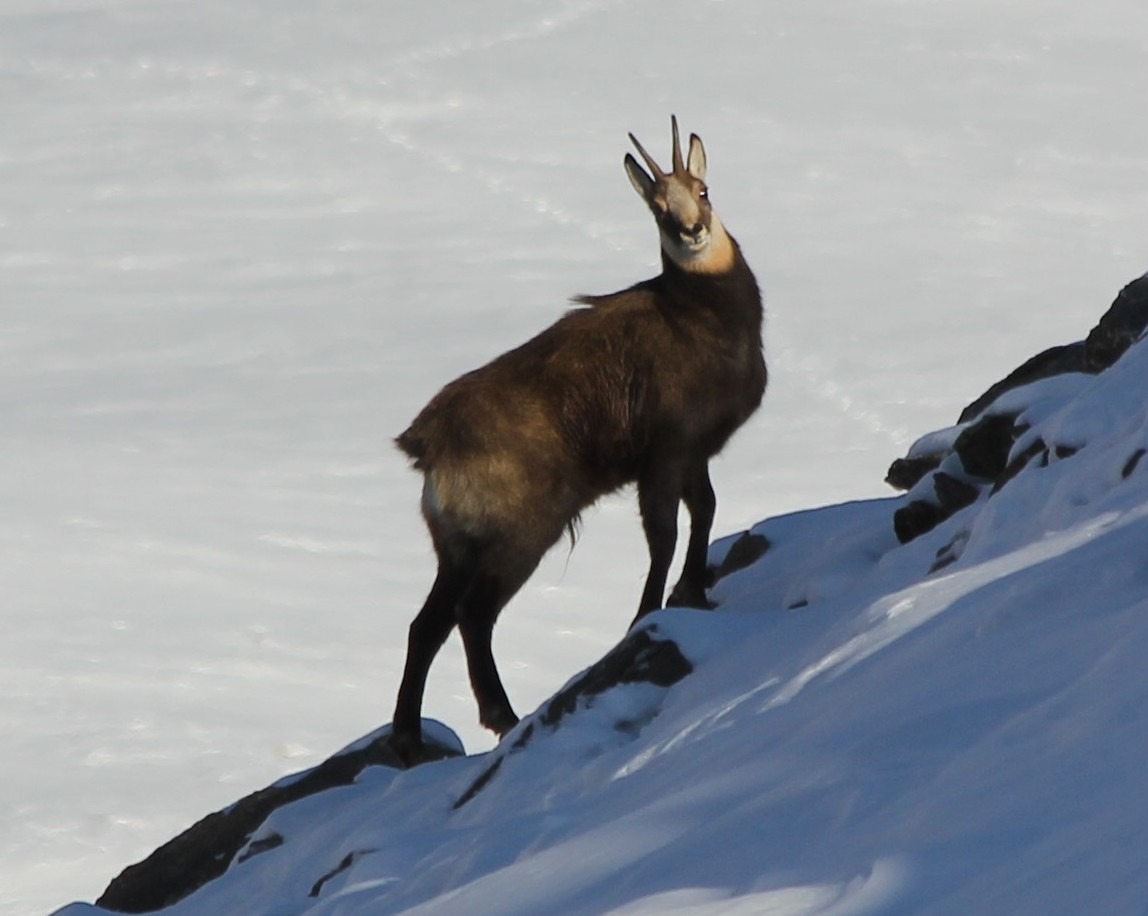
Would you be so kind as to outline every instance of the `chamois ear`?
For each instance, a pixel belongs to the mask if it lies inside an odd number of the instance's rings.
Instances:
[[[653,179],[644,171],[631,154],[627,153],[624,160],[624,166],[631,183],[636,191],[649,206],[651,204],[655,183]]]
[[[689,141],[689,151],[687,163],[687,170],[691,175],[699,180],[704,180],[707,166],[706,154],[701,139],[695,134],[691,134]]]

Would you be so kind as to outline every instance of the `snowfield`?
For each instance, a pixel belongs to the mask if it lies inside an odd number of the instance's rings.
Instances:
[[[410,621],[432,580],[434,561],[417,512],[418,482],[389,441],[443,383],[533,334],[560,314],[570,294],[616,290],[656,270],[656,232],[620,169],[629,130],[664,157],[670,111],[707,142],[714,207],[740,242],[766,294],[770,386],[763,408],[714,465],[719,532],[760,529],[775,545],[758,564],[718,584],[719,613],[664,612],[650,623],[679,642],[697,670],[671,689],[613,692],[516,758],[459,813],[449,804],[485,764],[474,756],[398,774],[374,768],[354,786],[275,814],[286,842],[176,907],[185,913],[614,912],[1144,913],[1148,838],[1144,784],[1144,471],[1121,474],[1144,435],[1143,345],[1103,375],[1043,398],[1039,423],[1081,451],[1035,469],[903,548],[893,538],[885,468],[921,434],[950,426],[964,404],[1037,350],[1083,337],[1122,285],[1148,267],[1148,126],[1137,103],[1148,78],[1148,6],[1128,0],[1089,3],[763,2],[427,0],[418,4],[92,0],[0,0],[0,426],[1,645],[0,911],[22,916],[97,897],[112,876],[205,814],[326,756],[389,720]],[[590,513],[576,551],[556,550],[501,618],[495,649],[518,711],[532,710],[624,635],[646,567],[633,499],[623,494]],[[432,671],[425,708],[479,755],[494,743],[478,726],[460,652],[452,641]],[[958,562],[930,575],[936,552],[963,535]],[[353,862],[310,898],[313,884],[353,852]]]

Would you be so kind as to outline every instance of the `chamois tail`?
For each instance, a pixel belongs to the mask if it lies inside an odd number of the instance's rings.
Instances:
[[[411,459],[414,467],[421,471],[429,470],[430,464],[428,453],[428,443],[424,437],[418,434],[412,426],[394,439],[395,445]]]

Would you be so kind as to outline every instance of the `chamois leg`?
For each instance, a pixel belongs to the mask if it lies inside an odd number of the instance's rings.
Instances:
[[[445,558],[440,558],[439,572],[422,608],[410,626],[406,662],[397,698],[392,727],[392,746],[409,763],[417,763],[425,754],[421,732],[421,710],[427,676],[432,662],[456,623],[456,611],[473,578],[472,572]]]
[[[691,524],[690,536],[681,577],[672,590],[668,603],[675,606],[711,609],[713,605],[706,596],[707,578],[706,562],[711,531],[716,508],[716,499],[708,471],[708,465],[703,464],[688,477],[683,497],[686,506],[690,514]]]
[[[664,468],[639,481],[639,505],[650,557],[650,568],[634,622],[652,611],[662,607],[666,583],[677,540],[677,513],[682,490],[679,478]]]
[[[466,654],[469,677],[478,706],[480,723],[501,737],[513,728],[519,720],[512,707],[500,678],[492,652],[492,634],[494,625],[502,608],[517,589],[506,589],[496,576],[482,574],[476,580],[458,611],[458,623]]]

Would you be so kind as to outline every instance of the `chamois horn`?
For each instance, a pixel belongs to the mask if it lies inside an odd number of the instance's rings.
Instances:
[[[672,132],[672,165],[674,174],[680,175],[685,173],[685,167],[683,161],[680,144],[679,135],[678,123],[675,116],[671,114]]]
[[[655,179],[660,181],[665,179],[667,175],[649,153],[645,149],[636,138],[633,133],[628,133],[629,138],[643,159]]]

